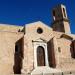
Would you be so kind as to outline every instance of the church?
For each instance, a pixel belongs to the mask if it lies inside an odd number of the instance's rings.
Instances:
[[[70,25],[70,23],[67,14],[66,7],[64,5],[60,4],[61,5],[57,5],[55,8],[54,7],[52,11],[53,17],[53,22],[50,27],[42,22],[40,21],[32,23],[27,24],[23,26],[19,26],[4,24],[0,24],[0,74],[18,74],[25,74],[40,75],[37,73],[43,73],[56,72],[75,71],[75,35],[73,34],[71,34]],[[42,75],[44,74],[39,74]]]

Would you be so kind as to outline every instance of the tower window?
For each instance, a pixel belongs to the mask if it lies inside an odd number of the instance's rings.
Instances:
[[[53,16],[55,16],[55,10],[53,10]]]
[[[63,8],[63,12],[65,18],[66,17],[65,8]]]

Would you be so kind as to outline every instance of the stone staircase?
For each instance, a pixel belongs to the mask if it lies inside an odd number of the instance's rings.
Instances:
[[[75,75],[75,71],[62,71],[58,69],[54,69],[47,66],[41,66],[43,67],[38,67],[34,69],[31,73],[32,74],[11,74],[14,75]]]
[[[70,72],[64,73],[66,72],[61,72],[57,73],[48,73],[42,74],[44,73],[38,74],[29,74],[32,75],[75,75],[75,73]]]
[[[64,72],[58,69],[54,69],[46,66],[47,67],[38,67],[34,69],[30,75],[75,75],[75,71],[69,71],[65,72],[64,70]]]

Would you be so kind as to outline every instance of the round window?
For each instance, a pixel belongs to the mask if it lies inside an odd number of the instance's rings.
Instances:
[[[42,32],[43,34],[43,29],[42,28],[38,28],[37,31],[37,33],[41,34]]]

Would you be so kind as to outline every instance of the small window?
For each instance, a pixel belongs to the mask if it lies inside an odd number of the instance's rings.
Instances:
[[[15,48],[15,52],[18,52],[18,45],[16,45]]]
[[[55,10],[53,10],[53,16],[55,16]]]
[[[42,28],[38,28],[37,31],[37,33],[41,34],[42,32],[43,34],[43,29]]]
[[[58,48],[58,52],[61,52],[61,48],[59,46]]]
[[[65,18],[66,16],[65,7],[64,9],[63,7],[63,12]]]

